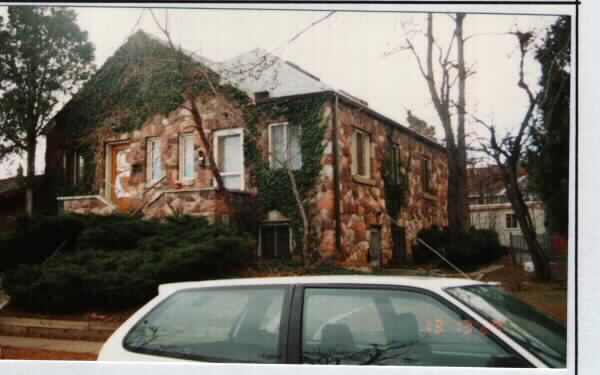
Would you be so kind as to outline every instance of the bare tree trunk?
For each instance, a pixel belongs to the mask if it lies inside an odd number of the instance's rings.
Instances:
[[[194,96],[186,89],[186,85],[198,79],[194,73],[194,68],[191,63],[185,63],[183,59],[183,52],[179,49],[175,47],[168,29],[168,25],[162,26],[152,11],[150,11],[156,25],[161,31],[167,39],[169,46],[176,56],[177,69],[184,83],[182,95],[183,99],[190,102],[190,108],[186,108],[191,112],[193,120],[200,135],[206,151],[210,169],[217,184],[217,191],[227,191],[218,167],[214,159],[211,145],[203,125],[202,117]],[[217,97],[218,93],[209,76],[203,70],[203,68],[199,68],[201,75],[207,82],[213,94]],[[226,196],[227,201],[229,202],[228,196]]]
[[[219,168],[215,161],[211,145],[204,128],[202,118],[194,97],[190,94],[186,94],[187,99],[190,103],[191,108],[190,109],[194,122],[203,142],[207,155],[204,157],[208,158],[209,166],[212,172],[214,177],[217,184],[217,191],[226,191],[226,188],[219,170]]]
[[[286,167],[286,170],[290,180],[293,193],[296,204],[300,213],[303,225],[303,237],[302,252],[303,264],[305,268],[309,267],[311,259],[310,260],[309,247],[308,241],[310,228],[309,226],[308,217],[297,187],[295,177],[291,169]]]
[[[28,143],[27,158],[26,178],[25,179],[26,193],[25,202],[26,212],[27,216],[33,216],[33,181],[35,174],[35,167],[36,151],[37,141],[35,137],[31,137]]]
[[[534,225],[528,208],[524,200],[518,184],[518,177],[516,171],[516,165],[506,165],[501,167],[503,174],[504,183],[507,189],[507,195],[519,224],[520,228],[529,250],[534,264],[536,276],[539,280],[547,281],[551,279],[551,274],[548,260],[538,240]]]
[[[456,227],[463,231],[467,228],[468,218],[467,185],[466,187],[467,176],[466,172],[467,164],[467,159],[465,139],[466,85],[467,74],[465,66],[464,50],[463,22],[466,15],[463,13],[456,13],[456,34],[458,62],[458,105],[457,110],[458,114],[457,127],[457,135],[456,139],[457,147],[456,153],[457,157],[456,164],[456,170],[453,182],[456,184],[456,194],[451,198],[456,200],[457,210]]]
[[[447,56],[444,60],[440,56],[442,73],[441,86],[439,93],[434,73],[433,64],[434,57],[433,52],[434,43],[433,26],[433,17],[431,13],[427,16],[427,46],[426,69],[420,69],[426,81],[435,108],[445,133],[448,162],[448,226],[451,244],[455,246],[459,246],[460,233],[466,229],[468,220],[468,212],[466,186],[466,158],[465,135],[465,109],[466,101],[465,96],[467,76],[464,59],[464,41],[462,24],[466,14],[457,14],[455,20],[456,26],[455,31],[458,47],[458,82],[459,86],[458,101],[458,121],[456,135],[452,126],[450,92],[452,86],[449,77],[451,67]],[[452,46],[449,46],[447,55],[448,55]]]

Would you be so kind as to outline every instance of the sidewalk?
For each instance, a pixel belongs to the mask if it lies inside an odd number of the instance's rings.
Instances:
[[[61,351],[75,353],[85,353],[98,354],[103,344],[102,342],[85,341],[69,340],[28,337],[6,336],[0,336],[0,347],[11,347],[33,349],[38,349],[56,351]]]

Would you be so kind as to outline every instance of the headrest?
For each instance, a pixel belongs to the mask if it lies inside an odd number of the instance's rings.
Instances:
[[[419,340],[419,334],[418,323],[416,317],[414,313],[400,313],[395,315],[393,327],[390,337],[391,341],[402,344],[407,344],[415,342]]]
[[[343,351],[347,350],[353,346],[354,344],[353,338],[350,330],[348,326],[344,324],[339,324],[329,324],[323,327],[321,335],[321,350],[329,352],[330,351]]]

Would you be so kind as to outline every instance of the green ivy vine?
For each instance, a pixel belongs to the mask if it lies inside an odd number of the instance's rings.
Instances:
[[[301,126],[300,146],[302,157],[302,168],[292,171],[302,201],[306,203],[321,169],[321,160],[324,149],[323,142],[326,128],[322,124],[324,119],[322,114],[323,106],[327,98],[327,94],[322,94],[262,104],[255,107],[244,107],[244,117],[247,127],[248,134],[245,138],[244,152],[245,156],[245,161],[258,192],[257,197],[261,203],[263,211],[277,210],[290,219],[290,225],[296,236],[297,249],[302,248],[303,228],[299,210],[293,197],[292,184],[287,170],[283,168],[275,169],[270,167],[268,159],[263,157],[262,149],[256,142],[260,139],[261,131],[257,126],[268,121],[283,119],[292,125]]]
[[[401,208],[406,207],[409,188],[409,176],[408,167],[401,164],[401,156],[398,159],[397,171],[394,171],[394,144],[392,140],[392,130],[389,128],[384,154],[382,169],[382,175],[384,183],[384,198],[386,202],[386,208],[388,213],[394,220],[398,218]],[[394,172],[397,173],[398,179],[394,179]]]
[[[140,128],[149,117],[156,114],[167,115],[183,103],[182,93],[188,89],[195,97],[210,92],[209,82],[202,74],[199,79],[192,79],[185,82],[176,64],[180,60],[191,75],[204,71],[211,82],[219,82],[219,76],[208,68],[179,51],[174,51],[168,46],[151,38],[143,32],[137,32],[109,58],[103,66],[70,101],[57,116],[57,122],[68,129],[69,136],[77,141],[66,144],[67,150],[85,155],[84,184],[78,187],[64,187],[65,193],[82,193],[85,189],[89,192],[95,178],[96,168],[94,164],[93,149],[96,145],[91,135],[101,127],[114,132],[128,132]],[[231,100],[244,106],[250,100],[243,92],[228,84],[220,85],[216,83],[218,92]]]
[[[294,199],[290,179],[285,169],[271,169],[257,142],[260,136],[259,124],[282,120],[301,127],[300,145],[302,156],[302,168],[293,172],[301,198],[306,203],[320,173],[325,130],[322,112],[328,94],[314,95],[253,105],[245,93],[229,84],[220,85],[218,75],[199,63],[140,32],[129,38],[58,115],[58,123],[66,125],[70,135],[79,142],[70,143],[68,151],[76,151],[85,155],[84,183],[77,187],[65,187],[64,193],[83,193],[91,189],[96,173],[93,150],[95,143],[86,140],[86,136],[100,128],[115,132],[129,132],[139,128],[151,116],[157,113],[167,115],[183,103],[182,93],[187,89],[196,97],[210,93],[209,81],[202,76],[190,83],[184,81],[175,64],[180,60],[193,71],[204,71],[219,93],[232,103],[237,103],[241,108],[248,131],[244,147],[245,161],[258,192],[256,211],[263,212],[277,210],[290,219],[290,224],[297,236],[296,246],[302,247],[303,229],[299,211]],[[257,222],[263,218],[256,213],[243,219]],[[247,228],[258,228],[257,223],[250,223]]]

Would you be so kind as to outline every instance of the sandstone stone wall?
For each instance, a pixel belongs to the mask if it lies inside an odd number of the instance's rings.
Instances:
[[[63,200],[63,211],[68,212],[82,214],[89,214],[106,215],[114,212],[115,211],[114,207],[108,205],[102,200],[95,196],[89,196],[87,197],[75,198],[71,199]]]
[[[329,100],[323,107],[323,125],[326,129],[320,173],[307,205],[316,247],[321,256],[335,256],[336,262],[348,266],[366,266],[369,243],[369,229],[376,228],[380,229],[384,263],[389,262],[392,255],[392,219],[387,215],[381,171],[389,129],[391,125],[356,107],[341,101],[336,114],[339,127],[337,131],[339,161],[338,168],[341,198],[340,204],[341,250],[336,254],[336,226],[334,173],[335,165],[333,138],[334,104]],[[211,221],[230,221],[233,215],[231,200],[214,190],[212,173],[208,167],[202,168],[195,162],[195,178],[191,181],[180,181],[179,176],[179,135],[193,132],[196,155],[198,151],[208,154],[188,111],[181,107],[167,116],[157,114],[145,122],[139,129],[126,133],[116,133],[103,128],[98,131],[95,158],[96,171],[95,190],[105,197],[109,197],[106,187],[107,145],[123,142],[129,145],[127,161],[132,167],[127,189],[130,194],[129,211],[142,213],[146,217],[162,217],[179,214],[205,216]],[[447,225],[447,165],[445,151],[418,138],[408,131],[395,129],[391,133],[394,142],[400,146],[402,162],[412,161],[409,168],[410,186],[407,207],[402,209],[396,224],[406,228],[406,246],[408,254],[418,231],[433,224]],[[215,130],[247,127],[238,104],[227,102],[224,98],[207,96],[197,99],[211,147]],[[352,133],[355,128],[367,132],[371,138],[371,176],[368,180],[355,178],[352,174]],[[146,176],[146,146],[148,137],[159,137],[164,178],[157,186],[148,186]],[[111,213],[99,199],[64,200],[64,210],[74,212]],[[263,118],[258,125],[260,136],[256,141],[263,151],[264,157],[268,157],[268,124],[286,120],[281,118]],[[423,155],[432,160],[432,192],[423,192],[421,181],[421,166]],[[245,172],[245,192],[233,193],[239,199],[253,199],[255,191],[247,168]]]
[[[252,199],[251,194],[241,193],[226,193],[218,192],[212,189],[200,190],[202,189],[184,189],[180,190],[166,190],[156,193],[144,209],[144,213],[146,217],[163,217],[184,214],[194,216],[203,216],[207,218],[209,222],[217,222],[230,223],[233,215],[233,208],[228,197],[236,199]]]
[[[363,266],[367,263],[369,244],[369,229],[380,229],[384,265],[389,262],[392,256],[392,218],[387,214],[382,173],[382,166],[390,125],[385,123],[357,107],[346,104],[341,100],[338,109],[339,166],[341,198],[341,252],[340,263],[350,266]],[[409,193],[406,207],[402,208],[396,224],[405,228],[407,254],[411,256],[411,248],[418,231],[433,224],[442,226],[447,224],[447,159],[444,149],[433,146],[404,131],[392,128],[392,141],[399,145],[403,164],[411,162],[409,168]],[[371,141],[370,163],[371,175],[369,179],[356,178],[352,173],[352,134],[355,128],[369,133]],[[433,188],[431,192],[424,192],[422,188],[421,164],[424,155],[432,161],[431,179]],[[322,209],[321,216],[327,216],[333,200],[333,189],[331,184],[323,184],[321,197],[319,204]],[[330,241],[323,236],[321,243],[321,253],[325,255],[331,251]]]

